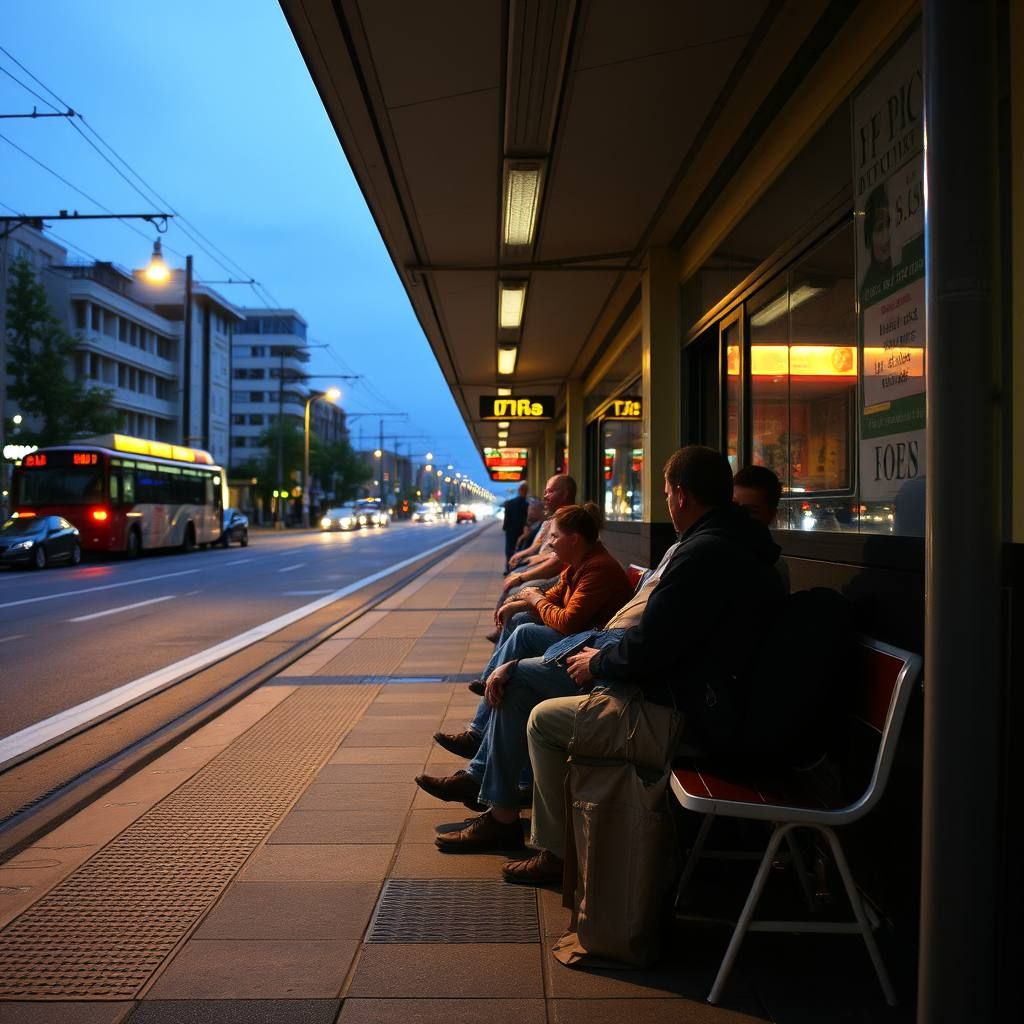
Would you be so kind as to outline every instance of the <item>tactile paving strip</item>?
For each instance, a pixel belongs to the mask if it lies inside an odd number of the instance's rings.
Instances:
[[[294,693],[179,788],[123,832],[72,875],[0,932],[0,998],[51,999],[120,999],[134,997],[180,941],[212,905],[250,855],[266,837],[379,692],[379,685],[303,687]]]
[[[369,943],[539,943],[537,900],[535,890],[510,885],[500,881],[478,880],[390,880],[384,886],[366,939]]]
[[[410,638],[377,638],[371,639],[357,638],[330,661],[319,668],[317,674],[325,676],[348,676],[363,675],[368,681],[380,676],[388,676],[394,674],[412,649],[416,639]]]

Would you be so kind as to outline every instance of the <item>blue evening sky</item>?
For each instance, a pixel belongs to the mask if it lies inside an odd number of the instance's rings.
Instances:
[[[433,452],[486,486],[486,475],[357,186],[276,0],[186,0],[154,5],[130,0],[0,0],[0,45],[82,116],[147,182],[204,235],[266,288],[281,306],[296,308],[309,323],[310,341],[329,344],[333,352],[312,350],[311,373],[362,373],[367,380],[342,385],[348,412],[408,412],[409,420],[385,419],[385,433],[429,436],[400,444],[402,452]],[[145,201],[62,119],[0,120],[0,133],[113,212],[150,212],[163,206]],[[0,139],[0,203],[20,213],[103,212],[99,208]],[[89,256],[134,268],[148,261],[155,232],[144,222],[96,222],[53,225],[74,258]],[[196,278],[213,281],[231,277],[172,222],[163,240],[170,264],[181,265],[180,254],[194,253]],[[51,110],[0,71],[0,114]],[[263,304],[248,286],[214,286],[237,305]],[[352,423],[353,443],[377,435],[378,419],[368,415]],[[0,66],[49,100],[50,96],[1,52]]]

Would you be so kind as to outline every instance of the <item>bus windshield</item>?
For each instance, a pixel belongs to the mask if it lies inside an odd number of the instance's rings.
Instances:
[[[104,501],[102,466],[54,466],[34,468],[18,474],[15,504],[29,508],[53,505],[78,505]]]

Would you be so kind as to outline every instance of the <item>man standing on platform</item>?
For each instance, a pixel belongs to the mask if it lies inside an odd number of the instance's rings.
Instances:
[[[516,544],[522,532],[527,520],[528,504],[526,496],[528,491],[528,484],[524,482],[519,485],[517,496],[504,503],[504,517],[503,530],[505,534],[505,573],[509,571],[509,561],[515,550]]]

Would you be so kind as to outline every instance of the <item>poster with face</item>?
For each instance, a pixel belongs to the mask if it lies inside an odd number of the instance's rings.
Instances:
[[[925,356],[924,190],[923,186],[924,120],[921,34],[915,28],[854,96],[852,107],[852,137],[859,342],[861,346],[862,390],[860,459],[860,495],[862,500],[894,502],[909,507],[907,496],[924,488]],[[894,532],[920,533],[919,523],[899,522],[898,514]]]

